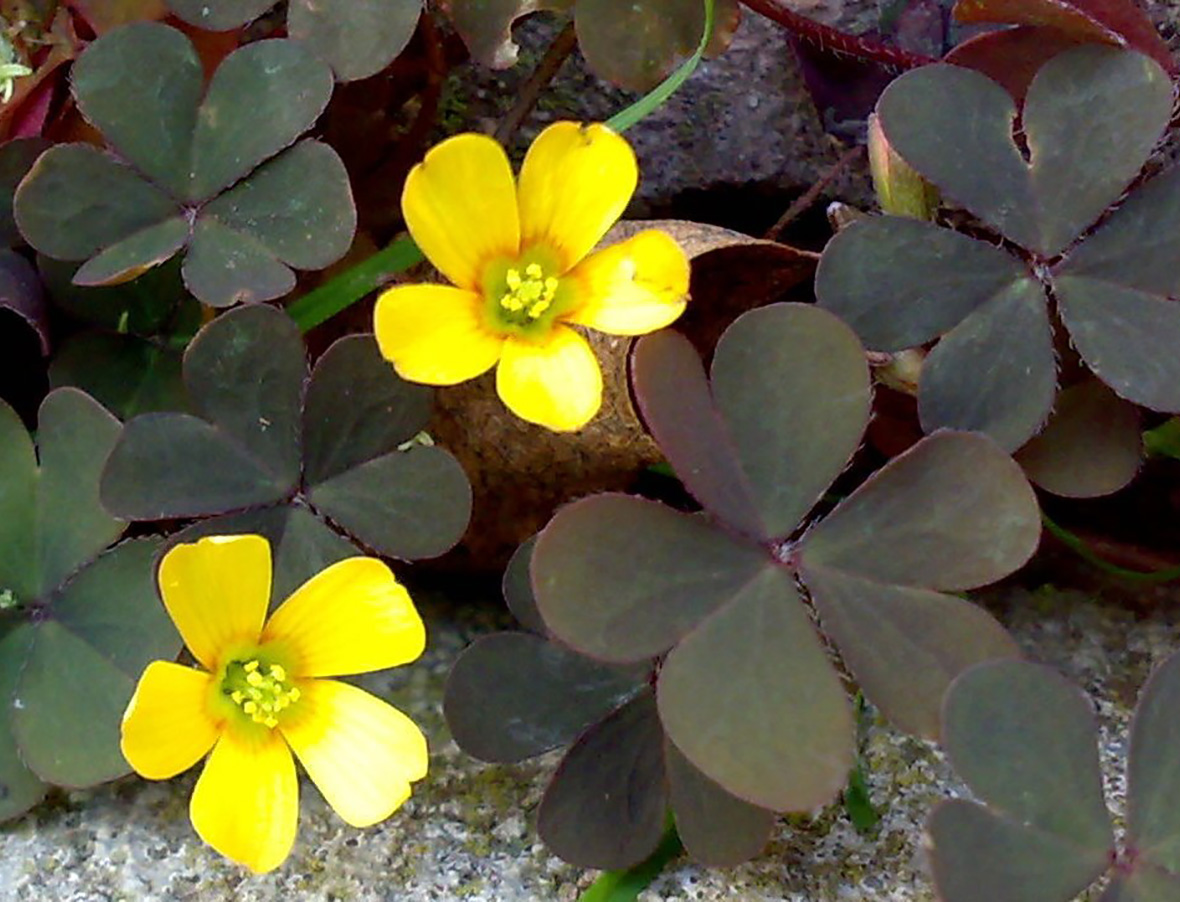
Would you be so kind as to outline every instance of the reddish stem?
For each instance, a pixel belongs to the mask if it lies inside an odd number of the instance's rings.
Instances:
[[[813,20],[781,5],[775,0],[740,0],[744,5],[788,29],[797,37],[826,51],[880,64],[891,69],[900,71],[915,68],[936,62],[934,58],[909,52],[897,47],[875,40],[851,34]]]

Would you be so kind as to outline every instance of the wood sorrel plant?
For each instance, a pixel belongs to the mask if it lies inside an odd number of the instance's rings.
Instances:
[[[1180,201],[1180,171],[1171,170],[1127,191],[1142,170],[1169,121],[1173,100],[1172,82],[1158,64],[1139,53],[1086,45],[1048,61],[1030,84],[1017,129],[1017,107],[1006,90],[977,72],[945,64],[914,70],[892,83],[878,102],[879,123],[889,145],[948,198],[977,216],[983,227],[964,232],[900,216],[874,216],[854,224],[830,241],[817,272],[816,293],[821,305],[846,320],[872,351],[898,351],[938,340],[924,362],[918,393],[920,421],[927,431],[948,427],[984,431],[1010,452],[1026,445],[1044,426],[1058,398],[1057,360],[1075,354],[1109,390],[1073,383],[1062,392],[1058,420],[1027,454],[1031,477],[1054,492],[1084,496],[1113,492],[1131,480],[1138,466],[1138,424],[1119,397],[1156,411],[1180,411],[1180,359],[1172,351],[1180,337],[1180,307],[1170,300],[1180,291],[1174,259]]]
[[[801,585],[826,633],[867,695],[895,724],[920,735],[937,735],[941,695],[950,679],[977,661],[1017,653],[1007,633],[982,610],[948,593],[992,582],[1020,566],[1034,550],[1040,532],[1035,498],[1016,464],[983,435],[939,432],[889,464],[823,519],[807,516],[859,445],[868,415],[870,388],[863,350],[846,326],[814,306],[776,304],[743,315],[725,332],[715,352],[709,380],[688,340],[667,331],[640,340],[635,352],[633,383],[647,423],[665,455],[705,512],[685,515],[653,501],[607,493],[563,507],[538,537],[530,568],[537,611],[547,633],[590,660],[649,673],[631,699],[650,698],[651,737],[667,736],[668,748],[727,795],[771,812],[803,810],[828,802],[844,784],[852,763],[854,734],[850,704],[810,619]],[[503,743],[476,738],[468,716],[488,701],[513,724],[530,723],[534,684],[471,678],[506,666],[490,642],[464,661],[448,692],[447,708],[458,735],[495,757]],[[656,768],[665,753],[654,739],[650,754],[598,753],[597,767],[578,766],[580,743],[594,744],[625,707],[579,738],[551,791],[585,795],[608,778],[615,785],[634,785],[637,766]],[[586,663],[556,661],[540,670],[569,666],[584,687],[603,680],[584,723],[611,709],[614,688]],[[652,842],[652,809],[666,803],[659,794],[632,809],[639,822],[619,831]],[[531,648],[530,661],[563,657],[541,639],[495,639]],[[582,852],[576,840],[557,850],[576,859]],[[545,747],[512,747],[512,755]],[[746,855],[760,845],[752,833]],[[599,842],[598,828],[583,843]]]
[[[950,686],[944,705],[943,743],[953,764],[980,802],[957,798],[939,803],[928,822],[933,875],[939,895],[946,902],[1068,902],[1106,873],[1110,877],[1102,902],[1168,902],[1180,897],[1180,814],[1172,801],[1180,781],[1180,734],[1175,713],[1180,701],[1180,654],[1174,654],[1156,669],[1142,690],[1128,737],[1125,839],[1117,845],[1104,795],[1096,747],[1099,738],[1093,703],[1081,692],[1049,667],[1019,661],[987,662],[964,673]]]

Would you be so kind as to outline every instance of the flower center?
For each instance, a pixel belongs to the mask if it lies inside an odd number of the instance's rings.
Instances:
[[[498,302],[503,318],[514,325],[527,325],[537,320],[551,307],[559,285],[559,280],[551,276],[546,276],[541,266],[535,262],[527,265],[522,272],[515,268],[509,268],[505,275],[505,290]]]
[[[232,660],[227,664],[221,683],[221,692],[255,722],[269,728],[274,728],[278,723],[277,715],[300,698],[300,689],[290,684],[285,668],[276,663],[265,664],[256,657],[245,660]]]

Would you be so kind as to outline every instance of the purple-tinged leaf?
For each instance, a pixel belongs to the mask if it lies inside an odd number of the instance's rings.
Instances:
[[[1180,337],[1180,306],[1172,299],[1180,295],[1180,270],[1173,264],[1180,249],[1180,168],[1156,177],[1131,195],[1094,234],[1073,251],[1053,270],[1053,282],[1062,320],[1083,359],[1096,375],[1122,397],[1153,410],[1180,411],[1180,358],[1173,352]]]
[[[655,849],[663,833],[668,800],[663,761],[663,737],[653,697],[645,691],[581,735],[560,764],[539,806],[537,828],[546,845],[564,860],[578,866],[605,869],[627,868],[643,860]]]
[[[984,432],[1002,448],[1011,452],[1029,440],[1047,420],[1056,394],[1056,362],[1045,294],[1040,282],[1027,278],[1016,281],[973,312],[940,340],[923,364],[919,386],[919,411],[922,428],[929,433],[941,428]]]
[[[927,824],[931,864],[937,893],[944,902],[1070,902],[1105,870],[1108,862],[1104,850],[1082,848],[1054,833],[1032,828],[1016,819],[999,814],[965,800],[951,799],[936,806]]]
[[[1087,380],[1059,391],[1055,409],[1043,431],[1019,450],[1015,457],[1031,480],[1038,486],[1056,495],[1077,498],[1102,496],[1118,491],[1133,479],[1142,462],[1143,451],[1138,411],[1135,406],[1121,399],[1095,378]]]
[[[757,547],[732,538],[703,517],[678,513],[658,503],[616,494],[603,494],[580,500],[560,510],[539,535],[531,564],[533,586],[541,615],[552,634],[581,652],[606,661],[627,662],[643,660],[666,651],[701,621],[746,590],[748,584],[769,564],[769,556]]]
[[[956,20],[965,23],[1025,24],[1039,26],[1074,37],[1079,42],[1103,42],[1118,46],[1127,46],[1153,57],[1160,65],[1174,72],[1176,64],[1167,45],[1158,32],[1154,23],[1137,0],[958,0],[952,12]]]
[[[534,535],[521,544],[512,555],[503,574],[501,589],[508,609],[522,626],[533,633],[542,636],[547,635],[548,631],[537,605],[536,598],[532,587],[531,560],[538,536]]]
[[[1153,673],[1141,693],[1131,730],[1128,764],[1128,786],[1127,843],[1136,858],[1135,869],[1156,867],[1169,871],[1174,879],[1180,883],[1180,811],[1173,803],[1180,793],[1180,719],[1176,716],[1180,707],[1180,654],[1174,654]]]
[[[1180,898],[1180,875],[1168,872],[1147,863],[1138,864],[1127,874],[1120,873],[1116,874],[1101,898],[1101,902],[1174,902]]]
[[[672,330],[663,330],[639,339],[634,350],[631,365],[632,383],[646,425],[681,481],[698,502],[720,520],[752,538],[767,537],[767,530],[727,426],[716,409],[700,356],[687,338]]]
[[[482,637],[462,653],[451,669],[446,686],[443,708],[449,729],[461,749],[484,762],[517,762],[571,742],[582,732],[635,696],[646,684],[641,673],[595,662],[536,635],[507,632]]]
[[[818,612],[823,633],[832,639],[863,692],[893,724],[908,733],[936,740],[939,734],[942,698],[952,680],[971,666],[989,659],[1020,656],[1018,646],[1002,626],[980,607],[959,598],[923,589],[881,583],[824,567],[805,567],[802,576]]]
[[[0,306],[13,311],[37,334],[43,355],[50,352],[48,307],[41,281],[36,270],[26,258],[7,248],[0,248]]]
[[[875,216],[859,220],[837,234],[826,247],[816,274],[816,294],[820,305],[847,322],[869,349],[892,352],[921,345],[954,328],[968,315],[1011,289],[1013,284],[1028,276],[1027,269],[1011,254],[948,229],[905,217]]]
[[[803,541],[802,560],[805,567],[834,569],[880,583],[953,591],[975,587],[999,580],[1023,565],[1037,548],[1041,527],[1035,496],[1020,468],[989,439],[979,434],[941,432],[927,437],[878,471],[808,534]]]
[[[726,330],[716,348],[711,369],[711,383],[716,406],[730,436],[764,526],[763,540],[786,538],[850,461],[862,438],[868,419],[871,400],[870,380],[864,352],[854,333],[832,314],[811,305],[775,304],[743,314]]]
[[[734,796],[773,811],[804,811],[829,802],[844,786],[853,758],[854,732],[850,704],[798,595],[790,570],[768,565],[737,594],[669,652],[659,676],[657,688],[660,716],[669,738],[692,764]]]
[[[975,794],[994,811],[1029,829],[1051,835],[1075,847],[1079,855],[1099,868],[1113,849],[1113,834],[1103,794],[1097,751],[1097,726],[1092,702],[1066,679],[1048,667],[1014,660],[984,663],[968,671],[955,681],[944,700],[943,744],[957,773],[965,780]]]
[[[677,832],[686,849],[693,859],[711,867],[731,867],[759,856],[769,840],[776,818],[773,812],[749,804],[731,795],[693,766],[671,742],[665,741],[665,758],[671,805],[674,813]]]
[[[1022,121],[1031,159],[1028,163],[1012,137],[1016,108],[1008,92],[978,72],[949,65],[930,66],[908,72],[892,83],[882,96],[877,109],[888,140],[907,162],[951,197],[1016,243],[1048,258],[1059,253],[1112,204],[1142,168],[1169,121],[1172,105],[1172,82],[1156,62],[1139,54],[1090,44],[1061,54],[1042,67],[1028,91]]]

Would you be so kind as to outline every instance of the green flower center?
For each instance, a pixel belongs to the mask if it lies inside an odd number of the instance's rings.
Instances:
[[[533,262],[524,267],[523,273],[515,268],[509,268],[504,275],[506,288],[498,301],[502,318],[515,325],[524,326],[536,321],[551,307],[559,286],[559,280],[551,276],[546,276],[540,264]]]
[[[226,665],[220,686],[221,693],[225,696],[255,723],[273,729],[278,723],[278,714],[300,699],[300,690],[291,684],[285,668],[277,663],[266,663],[256,658],[245,660],[232,660]]]
[[[576,302],[575,286],[570,279],[562,278],[557,255],[542,246],[529,247],[520,257],[494,259],[484,269],[481,279],[485,324],[494,334],[515,336],[534,341],[544,340],[551,332],[554,322],[570,311]]]

